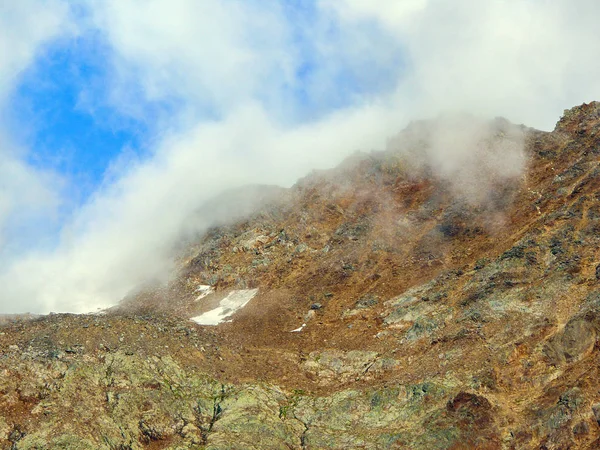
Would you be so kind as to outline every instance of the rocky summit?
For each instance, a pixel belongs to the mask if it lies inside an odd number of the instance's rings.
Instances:
[[[600,449],[600,351],[600,104],[595,102],[567,110],[553,132],[543,132],[500,119],[484,123],[466,116],[415,122],[390,140],[386,152],[355,153],[335,169],[312,173],[288,189],[261,186],[244,191],[262,199],[259,207],[220,223],[178,246],[177,272],[167,284],[149,284],[108,311],[96,314],[4,317],[0,331],[0,446],[13,449],[389,449]],[[232,191],[228,198],[245,198]]]

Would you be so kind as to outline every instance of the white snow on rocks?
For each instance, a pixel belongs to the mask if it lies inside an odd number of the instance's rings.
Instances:
[[[257,293],[259,289],[250,289],[248,290],[233,290],[224,298],[220,302],[218,307],[214,309],[197,316],[190,319],[200,325],[217,325],[223,322],[237,311],[245,306]]]
[[[198,301],[214,292],[214,288],[212,286],[208,285],[200,285],[196,288],[196,292],[200,292],[197,298],[196,297],[196,301]]]

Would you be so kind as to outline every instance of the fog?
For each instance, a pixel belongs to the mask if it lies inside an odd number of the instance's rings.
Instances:
[[[512,124],[503,118],[489,119],[485,120],[468,114],[456,114],[443,115],[426,121],[419,121],[412,123],[404,130],[388,141],[388,149],[403,155],[411,173],[415,176],[429,176],[446,184],[448,190],[457,198],[475,206],[492,207],[492,197],[501,184],[518,181],[526,170],[525,127]]]
[[[0,230],[6,242],[32,241],[30,247],[3,248],[4,261],[0,266],[0,312],[87,312],[111,306],[147,279],[166,279],[172,271],[172,249],[192,214],[222,191],[252,184],[289,186],[312,170],[332,167],[356,150],[379,150],[412,119],[433,117],[453,111],[471,113],[437,128],[424,157],[457,192],[478,203],[497,179],[518,177],[526,165],[518,132],[506,144],[483,143],[489,134],[486,119],[497,116],[543,129],[552,129],[563,109],[600,97],[600,37],[593,27],[600,17],[600,6],[591,1],[493,1],[487,2],[419,0],[407,1],[320,0],[310,3],[310,15],[286,7],[286,2],[191,0],[86,1],[86,14],[70,12],[67,1],[28,1],[0,6],[0,37],[0,57],[6,70],[0,75],[0,102],[14,87],[19,75],[51,39],[74,39],[92,30],[110,43],[106,56],[108,90],[81,92],[82,109],[109,105],[125,115],[143,119],[148,102],[174,102],[178,108],[161,116],[151,152],[140,158],[117,158],[103,180],[86,202],[58,220],[58,212],[66,200],[65,191],[76,189],[65,176],[29,164],[27,155],[36,149],[12,149],[11,132],[0,122],[3,164],[0,169],[4,181],[0,194]],[[52,245],[35,244],[36,226],[42,236],[49,227],[60,229]],[[194,231],[200,231],[216,219],[205,212],[193,222]],[[221,209],[218,220],[227,218]]]

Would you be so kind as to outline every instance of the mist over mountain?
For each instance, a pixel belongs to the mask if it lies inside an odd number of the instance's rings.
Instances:
[[[292,2],[177,0],[82,2],[24,0],[0,6],[2,65],[0,80],[0,139],[3,162],[0,172],[5,180],[0,199],[0,312],[82,312],[111,307],[141,284],[168,278],[174,267],[172,248],[187,234],[201,233],[215,218],[195,214],[202,205],[226,191],[250,185],[290,186],[310,171],[330,169],[355,152],[385,151],[388,141],[411,121],[447,115],[457,122],[438,126],[424,159],[457,190],[479,203],[497,180],[482,189],[469,181],[480,168],[511,178],[524,169],[517,142],[507,158],[469,153],[483,131],[472,130],[496,115],[548,131],[564,109],[598,96],[600,67],[593,56],[600,46],[594,23],[600,12],[597,2],[537,1],[484,2],[386,1],[371,5],[359,0]],[[478,120],[456,118],[461,111],[474,115]]]

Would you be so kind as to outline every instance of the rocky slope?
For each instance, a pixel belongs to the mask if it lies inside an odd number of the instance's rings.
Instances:
[[[392,140],[386,153],[356,154],[334,170],[309,175],[289,190],[267,189],[276,198],[253,214],[228,225],[219,225],[185,246],[179,257],[180,272],[168,285],[147,288],[104,315],[63,315],[7,320],[0,330],[0,444],[4,448],[102,448],[111,449],[158,448],[262,449],[279,448],[534,449],[600,448],[600,393],[598,389],[600,318],[600,104],[593,103],[568,110],[551,134],[495,120],[472,142],[440,130],[440,121],[414,123]],[[189,319],[211,311],[232,292],[259,289],[247,304],[216,326],[198,325]],[[453,167],[422,156],[451,138],[461,146],[475,144],[479,147]],[[451,123],[454,128],[468,128],[468,117]]]

